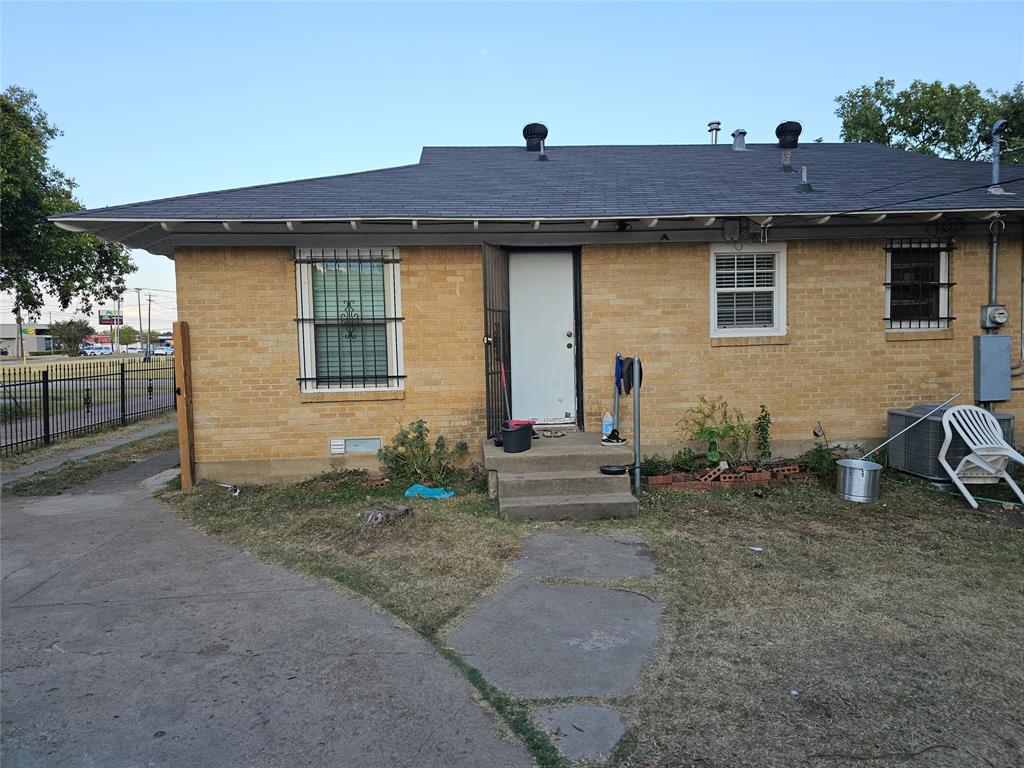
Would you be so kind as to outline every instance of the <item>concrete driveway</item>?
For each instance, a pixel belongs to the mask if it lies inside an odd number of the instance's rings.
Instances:
[[[332,588],[263,561],[181,524],[140,485],[141,481],[177,463],[170,451],[59,497],[2,499],[2,743],[0,753],[5,768],[20,766],[328,766],[528,766],[533,764],[520,744],[501,735],[496,718],[474,701],[472,687],[419,636],[395,626],[390,618]]]

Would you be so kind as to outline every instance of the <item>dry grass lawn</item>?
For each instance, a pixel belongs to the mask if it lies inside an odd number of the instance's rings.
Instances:
[[[82,459],[68,461],[52,469],[34,474],[4,487],[3,493],[8,494],[29,496],[58,495],[67,490],[155,455],[178,447],[177,429],[130,441],[130,436],[125,436],[126,442],[114,448]]]
[[[661,586],[668,600],[659,655],[630,704],[632,745],[620,762],[625,766],[896,766],[1024,766],[1024,534],[1019,513],[974,514],[961,502],[920,485],[888,484],[881,503],[869,506],[845,503],[818,487],[790,487],[765,494],[670,494],[647,497],[640,525],[664,570]]]
[[[172,492],[164,496],[184,519],[207,532],[247,548],[261,556],[315,576],[331,579],[367,596],[428,637],[471,605],[475,598],[507,578],[505,561],[520,554],[521,527],[497,518],[488,499],[477,492],[438,502],[398,498],[393,490],[364,488],[359,473],[341,473],[298,484],[246,488],[235,498],[216,485],[202,485],[190,493]],[[415,517],[363,531],[359,510],[381,504],[414,507]]]
[[[964,503],[919,484],[885,480],[882,502],[868,506],[843,502],[818,486],[797,486],[753,492],[643,494],[639,518],[578,526],[592,531],[624,529],[642,534],[653,550],[662,573],[644,585],[666,601],[659,650],[634,695],[618,702],[631,728],[610,764],[631,768],[724,768],[784,766],[1019,766],[1024,764],[1024,534],[1020,512],[971,512]],[[415,502],[416,518],[360,533],[359,508],[393,496],[393,491],[363,489],[356,476],[333,476],[297,485],[245,489],[237,499],[212,486],[165,496],[181,516],[204,530],[307,573],[332,579],[368,597],[432,638],[507,576],[506,561],[518,554],[520,540],[534,526],[500,521],[488,499],[475,492],[446,501]]]

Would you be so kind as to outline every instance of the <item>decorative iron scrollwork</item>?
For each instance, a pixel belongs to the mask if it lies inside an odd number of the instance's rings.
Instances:
[[[355,327],[359,325],[360,315],[354,311],[353,300],[347,298],[344,302],[345,309],[339,316],[340,323],[345,329],[346,338],[351,339],[355,337]]]

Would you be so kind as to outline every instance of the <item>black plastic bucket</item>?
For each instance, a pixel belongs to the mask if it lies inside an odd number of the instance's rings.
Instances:
[[[502,432],[503,450],[507,453],[517,453],[526,451],[531,448],[533,428],[531,424],[524,425],[512,428],[503,427]]]

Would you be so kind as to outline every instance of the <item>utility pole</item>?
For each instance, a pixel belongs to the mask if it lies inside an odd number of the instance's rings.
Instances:
[[[141,345],[143,334],[143,325],[141,305],[141,288],[136,288],[135,290],[137,294],[139,323],[139,334],[138,334],[140,345],[140,349],[144,354],[144,358],[148,358],[148,350]],[[148,336],[146,341],[148,344]]]
[[[22,359],[22,363],[25,363],[24,343],[23,336],[23,319],[19,308],[16,312],[17,330],[18,352],[18,356]]]
[[[148,316],[147,321],[147,356],[148,358],[151,344],[151,335],[152,331],[151,322],[152,294],[148,292],[147,297],[148,304],[147,313]]]

